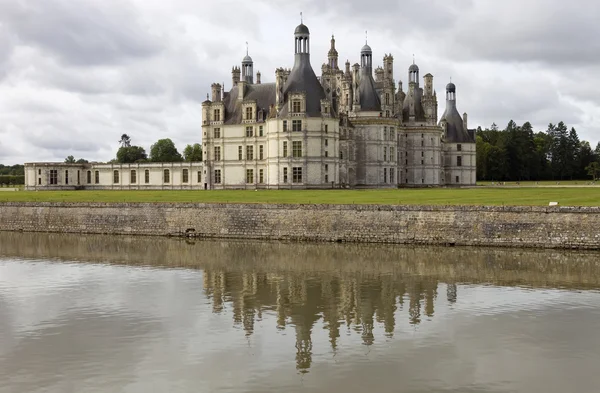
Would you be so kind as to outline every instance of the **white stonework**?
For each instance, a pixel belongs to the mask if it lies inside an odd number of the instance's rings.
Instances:
[[[212,97],[203,103],[203,150],[208,189],[247,188],[326,188],[351,187],[380,188],[406,186],[475,185],[475,131],[466,129],[466,123],[456,110],[455,85],[448,84],[446,111],[438,125],[438,104],[431,74],[424,75],[424,88],[420,88],[419,69],[415,64],[410,65],[408,89],[405,93],[400,82],[397,90],[393,75],[393,56],[388,54],[383,57],[383,66],[372,71],[372,50],[367,44],[360,51],[360,64],[345,63],[345,71],[338,67],[338,56],[333,36],[327,62],[322,65],[320,78],[316,78],[310,63],[310,35],[307,27],[302,24],[295,29],[295,63],[292,69],[278,68],[275,73],[275,83],[253,83],[247,74],[240,80],[240,69],[236,65],[232,70],[232,89],[222,94],[220,84],[212,84]],[[249,68],[253,63],[247,54],[243,66]]]

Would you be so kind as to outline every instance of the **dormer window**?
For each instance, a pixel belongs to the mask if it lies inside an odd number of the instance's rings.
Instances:
[[[246,107],[246,120],[252,120],[253,116],[252,117],[253,113],[252,107]]]
[[[301,112],[301,104],[300,100],[294,100],[292,103],[292,112],[297,113]]]

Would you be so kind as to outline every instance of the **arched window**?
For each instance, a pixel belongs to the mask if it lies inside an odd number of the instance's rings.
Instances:
[[[148,184],[150,183],[150,173],[148,169],[146,169],[145,172],[145,183]]]
[[[189,174],[188,169],[183,169],[182,174],[182,182],[184,183],[188,183],[189,181]]]
[[[169,169],[164,169],[163,174],[163,179],[164,183],[169,183],[170,181],[170,173]]]
[[[117,184],[118,182],[119,184],[119,172],[118,170],[114,170],[113,175],[113,183]]]
[[[87,184],[91,184],[92,180],[92,172],[88,170],[87,173]]]

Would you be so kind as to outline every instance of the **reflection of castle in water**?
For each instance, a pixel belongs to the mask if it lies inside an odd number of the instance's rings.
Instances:
[[[223,311],[227,302],[232,307],[234,325],[242,326],[248,336],[254,332],[254,323],[261,318],[264,311],[276,314],[278,328],[294,327],[296,337],[296,363],[299,370],[308,370],[312,360],[312,343],[311,334],[316,323],[321,320],[328,331],[330,344],[335,352],[342,326],[361,335],[364,345],[372,345],[375,341],[374,331],[380,325],[386,337],[393,337],[396,321],[396,310],[406,310],[410,324],[419,325],[425,317],[434,317],[434,301],[438,295],[438,283],[436,279],[405,275],[369,275],[353,274],[335,275],[330,273],[312,274],[294,272],[277,274],[252,272],[232,272],[204,270],[204,289],[207,296],[212,299],[213,311],[219,313]],[[447,300],[451,303],[456,302],[457,290],[455,284],[447,284]]]

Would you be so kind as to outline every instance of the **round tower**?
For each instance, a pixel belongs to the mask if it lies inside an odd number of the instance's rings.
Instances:
[[[253,61],[251,57],[250,57],[248,53],[248,49],[247,47],[247,52],[245,57],[243,58],[242,63],[242,80],[246,82],[247,83],[252,84],[253,82]]]

